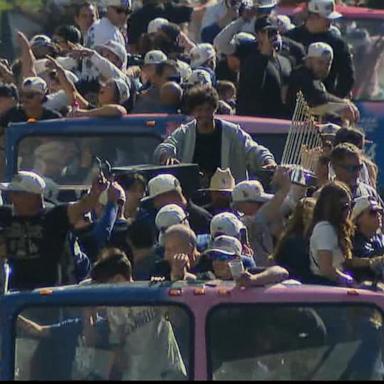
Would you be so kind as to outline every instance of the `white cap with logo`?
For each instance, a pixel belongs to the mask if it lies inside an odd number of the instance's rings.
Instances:
[[[204,70],[205,69],[196,69],[192,71],[192,72],[188,79],[187,78],[186,84],[191,87],[197,85],[212,85],[212,81],[209,72]]]
[[[15,175],[14,175],[10,183],[0,183],[0,190],[6,191],[21,192],[25,192],[29,193],[43,195],[46,184],[43,178],[37,174],[33,172],[25,171],[20,171]]]
[[[47,84],[42,78],[38,77],[28,77],[23,81],[22,86],[22,91],[30,91],[38,93],[44,95],[47,93],[48,87],[47,89]]]
[[[173,225],[180,224],[184,222],[187,218],[187,216],[183,209],[179,206],[175,204],[170,204],[161,208],[158,212],[156,216],[155,222],[156,226],[159,231],[164,232],[168,228]]]
[[[122,69],[126,70],[125,69],[127,65],[127,52],[125,47],[121,44],[116,41],[112,40],[110,40],[102,44],[97,45],[94,47],[96,51],[97,50],[101,48],[103,48],[107,49],[119,58],[122,64]]]
[[[145,54],[144,61],[144,65],[155,64],[159,64],[166,61],[167,60],[167,56],[160,50],[151,50]]]
[[[259,181],[255,180],[247,180],[241,182],[237,184],[232,192],[232,199],[234,203],[239,202],[251,202],[264,203],[272,199],[274,195],[265,193],[262,185]]]
[[[150,21],[147,28],[147,33],[149,34],[158,32],[161,28],[162,26],[170,24],[169,23],[169,21],[167,19],[159,17],[160,18],[156,18]]]
[[[194,69],[204,64],[210,60],[216,57],[216,52],[212,44],[206,43],[200,43],[202,44],[198,44],[193,48],[192,48],[190,52],[191,60],[191,65],[192,69]]]
[[[329,44],[321,42],[317,42],[309,45],[308,50],[308,52],[306,58],[322,58],[331,61],[333,60],[333,50],[331,46]]]
[[[245,228],[243,223],[233,214],[228,212],[224,212],[214,216],[211,221],[210,228],[210,232],[212,239],[220,235],[232,236],[233,237],[240,238],[242,228]]]
[[[164,193],[173,191],[177,191],[181,193],[182,191],[181,185],[178,179],[174,176],[170,174],[161,174],[151,179],[148,183],[148,187],[149,195],[141,200],[146,201]]]
[[[120,78],[114,78],[113,80],[117,88],[119,97],[119,102],[120,104],[127,100],[130,96],[130,92],[127,82]]]
[[[277,1],[275,0],[256,0],[254,3],[254,5],[258,8],[262,8],[260,9],[267,8],[272,8],[276,6],[277,5]]]
[[[375,199],[369,196],[361,196],[363,197],[356,198],[354,201],[354,205],[351,216],[352,221],[355,221],[364,211],[368,209],[378,211],[383,211],[383,209]]]
[[[179,71],[181,77],[182,83],[186,83],[192,74],[192,70],[189,64],[181,60],[177,60],[177,63]]]
[[[335,10],[335,1],[333,0],[310,0],[308,4],[308,11],[314,13],[318,14],[323,17],[327,19],[332,20],[342,17],[342,14],[341,14]]]
[[[122,8],[131,8],[131,0],[104,0],[104,3],[106,7],[110,6]]]
[[[212,242],[210,246],[205,252],[205,253],[216,252],[223,253],[227,255],[241,256],[242,250],[242,246],[240,241],[236,238],[231,236],[222,235],[217,237],[212,241]]]

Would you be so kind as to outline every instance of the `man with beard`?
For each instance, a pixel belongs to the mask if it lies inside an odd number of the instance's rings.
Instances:
[[[349,119],[356,120],[358,114],[356,106],[346,99],[343,99],[328,92],[323,82],[328,77],[333,61],[333,50],[330,45],[320,42],[310,44],[304,64],[292,72],[288,84],[288,88],[286,100],[286,105],[292,114],[296,104],[296,98],[299,91],[303,93],[305,99],[310,107],[316,107],[326,105],[329,103],[337,103],[345,105],[345,114]]]

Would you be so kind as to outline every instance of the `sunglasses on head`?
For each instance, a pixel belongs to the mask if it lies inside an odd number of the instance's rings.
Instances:
[[[359,171],[363,168],[363,164],[355,165],[346,165],[340,164],[340,167],[349,172],[350,173],[354,173]]]
[[[212,260],[221,261],[231,261],[235,259],[236,259],[236,255],[225,254],[225,253],[213,251],[214,252],[211,252],[207,253],[208,259]]]

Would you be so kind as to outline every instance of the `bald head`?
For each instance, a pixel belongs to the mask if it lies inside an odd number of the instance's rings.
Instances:
[[[160,96],[162,104],[168,106],[179,106],[181,103],[182,98],[183,94],[183,90],[178,83],[169,81],[171,82],[167,82],[161,87],[160,92]]]

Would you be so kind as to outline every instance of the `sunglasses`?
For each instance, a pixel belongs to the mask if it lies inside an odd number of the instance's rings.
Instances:
[[[121,14],[123,13],[127,15],[132,11],[129,8],[113,7],[116,12],[116,13]]]
[[[236,255],[225,254],[221,252],[212,251],[214,252],[212,252],[207,253],[207,255],[208,259],[214,261],[212,260],[221,261],[231,261],[235,259],[236,259]]]
[[[350,173],[355,173],[359,171],[363,168],[363,164],[355,165],[345,165],[339,164],[340,167]]]

